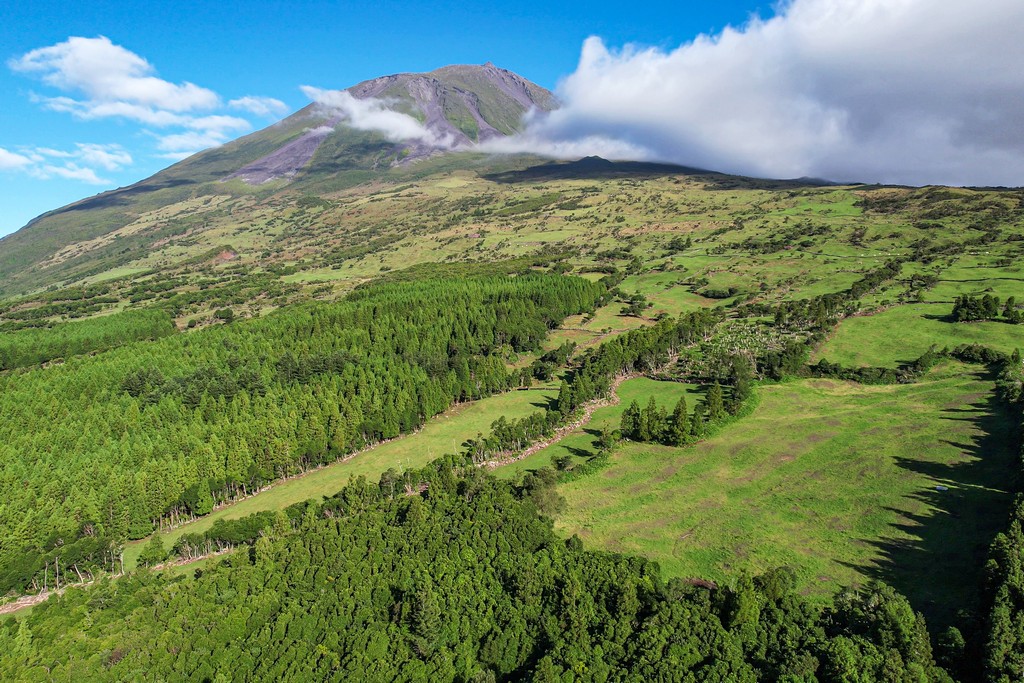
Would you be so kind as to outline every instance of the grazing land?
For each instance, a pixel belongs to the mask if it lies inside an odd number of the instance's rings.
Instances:
[[[1009,354],[1016,348],[1024,346],[1024,331],[1020,326],[1007,324],[1001,321],[953,322],[950,315],[953,302],[937,304],[924,303],[903,305],[868,315],[848,318],[841,323],[831,338],[814,355],[844,365],[890,367],[912,361],[931,347],[954,347],[960,344],[984,344]]]
[[[857,586],[877,577],[897,587],[938,627],[949,623],[957,609],[973,606],[989,540],[1004,525],[1016,488],[1015,425],[997,405],[991,379],[973,365],[942,364],[917,385],[866,386],[831,380],[804,380],[759,388],[760,401],[754,413],[694,447],[674,448],[649,444],[627,444],[616,451],[608,469],[559,487],[569,504],[556,523],[563,536],[577,534],[589,545],[657,560],[667,575],[733,582],[739,570],[757,572],[780,565],[795,569],[802,592],[823,598],[839,586]]]

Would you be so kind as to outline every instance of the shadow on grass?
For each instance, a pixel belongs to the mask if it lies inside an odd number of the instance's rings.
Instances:
[[[930,478],[935,483],[910,495],[919,513],[886,507],[898,520],[891,528],[902,535],[862,541],[877,548],[881,559],[871,566],[848,565],[862,573],[890,584],[908,598],[915,609],[923,613],[933,635],[950,625],[971,630],[971,622],[958,611],[976,611],[983,568],[991,541],[1005,527],[1014,497],[1020,484],[1016,426],[1009,412],[993,392],[977,399],[967,407],[948,407],[940,419],[946,422],[969,422],[979,434],[968,442],[944,440],[964,454],[960,462],[942,463],[922,459],[896,458],[895,463],[905,470]],[[990,381],[995,378],[980,371],[976,377]]]
[[[569,446],[563,444],[563,448],[568,451],[572,455],[584,459],[588,459],[594,456],[595,452],[585,448]]]

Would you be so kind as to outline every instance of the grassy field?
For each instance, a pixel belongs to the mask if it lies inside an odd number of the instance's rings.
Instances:
[[[893,366],[916,359],[933,344],[942,347],[968,343],[979,343],[1007,352],[1024,347],[1024,326],[993,322],[955,323],[948,318],[952,308],[951,304],[927,304],[923,303],[898,306],[873,315],[855,317],[844,320],[830,339],[816,352],[815,357],[851,366]]]
[[[296,503],[334,495],[352,478],[363,475],[374,481],[388,468],[405,469],[421,467],[444,454],[459,450],[464,441],[481,433],[487,433],[493,421],[503,415],[511,419],[523,417],[546,406],[548,401],[557,396],[557,388],[506,393],[459,406],[430,421],[418,432],[372,448],[347,461],[333,464],[281,482],[258,494],[222,508],[193,522],[160,535],[167,549],[184,533],[200,533],[208,529],[219,519],[235,519],[261,511],[282,509]],[[125,569],[130,570],[136,566],[146,540],[128,543],[124,555]]]
[[[936,625],[948,624],[957,609],[973,601],[979,570],[991,538],[1005,524],[1016,468],[1012,422],[1005,419],[991,392],[992,382],[974,367],[946,362],[917,385],[869,387],[828,380],[808,380],[760,388],[760,403],[754,413],[706,442],[686,449],[626,443],[617,450],[609,469],[561,486],[569,508],[556,522],[563,535],[578,534],[590,546],[657,559],[667,576],[704,577],[726,582],[741,570],[757,571],[785,564],[796,569],[803,592],[820,595],[876,577],[895,585]]]
[[[659,406],[665,406],[670,413],[681,396],[685,395],[690,409],[702,398],[697,386],[674,382],[657,381],[641,377],[622,382],[617,391],[620,400],[618,404],[606,406],[595,410],[590,422],[558,442],[527,458],[497,469],[494,474],[503,478],[515,478],[525,471],[538,469],[550,465],[555,458],[567,455],[573,458],[574,462],[586,460],[596,454],[595,440],[603,428],[619,429],[622,413],[634,399],[643,407],[653,395]]]

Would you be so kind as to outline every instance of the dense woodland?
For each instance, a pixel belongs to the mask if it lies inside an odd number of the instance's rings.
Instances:
[[[101,352],[135,341],[152,340],[172,334],[176,331],[172,318],[165,311],[154,309],[142,309],[78,321],[55,324],[47,327],[31,327],[15,331],[0,333],[0,370],[27,367],[82,354]]]
[[[125,346],[94,357],[76,356],[59,367],[0,377],[0,481],[7,494],[0,515],[0,590],[39,588],[59,574],[89,576],[100,568],[115,569],[123,541],[148,535],[161,520],[173,522],[208,513],[219,500],[251,491],[264,483],[327,462],[370,444],[411,431],[453,404],[506,390],[521,382],[521,374],[507,370],[506,360],[536,347],[565,316],[594,309],[605,287],[576,278],[528,273],[518,277],[469,278],[456,283],[431,280],[385,284],[354,293],[346,302],[293,307],[262,318]]]
[[[795,592],[791,575],[783,569],[759,577],[739,576],[733,586],[692,585],[678,580],[663,582],[657,565],[645,560],[584,550],[578,539],[560,540],[536,508],[553,493],[544,477],[529,478],[518,488],[457,462],[441,461],[417,476],[425,491],[412,495],[357,481],[323,504],[270,520],[257,541],[193,581],[143,573],[50,601],[19,622],[7,621],[0,631],[0,675],[21,680],[180,680],[567,681],[574,680],[761,681],[836,680],[941,681],[949,678],[936,666],[924,623],[901,596],[881,584],[842,594],[826,609],[813,606]]]
[[[1002,197],[993,216],[927,190],[910,193],[898,207],[866,196],[859,207],[886,220],[852,226],[779,216],[773,229],[754,224],[771,209],[764,195],[737,217],[718,217],[685,236],[641,236],[648,219],[713,212],[724,197],[691,207],[674,188],[646,197],[631,179],[599,199],[601,188],[551,192],[494,206],[484,196],[429,200],[432,213],[392,218],[349,231],[365,207],[392,200],[375,194],[314,226],[310,215],[342,207],[311,196],[273,245],[292,243],[302,258],[243,265],[226,245],[196,255],[167,278],[148,272],[95,284],[46,290],[0,304],[0,588],[10,596],[93,581],[0,623],[0,678],[12,680],[499,680],[860,681],[1017,681],[1024,675],[1024,498],[989,551],[979,604],[955,617],[960,627],[932,633],[904,597],[880,582],[811,599],[785,567],[754,577],[738,570],[719,586],[699,579],[666,581],[655,562],[585,549],[580,539],[556,536],[550,519],[566,506],[555,485],[606,467],[620,439],[685,447],[744,416],[759,383],[822,376],[867,384],[917,383],[944,357],[986,366],[1011,414],[1021,418],[1024,376],[1020,357],[979,345],[938,348],[892,367],[852,366],[809,357],[844,318],[900,300],[922,302],[943,273],[932,265],[977,246],[1015,239],[999,258],[1007,268],[1023,242],[998,227],[1024,215],[1024,199]],[[549,406],[521,419],[502,418],[454,452],[419,470],[386,471],[376,483],[357,479],[334,497],[214,524],[167,547],[153,534],[140,559],[142,566],[223,553],[198,569],[120,573],[124,543],[198,517],[270,483],[413,431],[452,405],[539,382],[559,387]],[[575,421],[621,379],[640,375],[701,385],[702,400],[627,405],[618,429],[600,432],[595,458],[566,458],[511,482],[494,480],[487,470]],[[778,255],[805,268],[804,251],[845,241],[859,249],[899,231],[929,234],[877,245],[872,257],[818,254],[840,278],[802,294],[796,267],[790,280],[737,281],[712,255]],[[488,229],[518,234],[536,214],[555,226],[614,221],[609,242],[547,243],[513,261],[489,263]],[[979,285],[967,284],[934,316],[960,331],[1022,320],[1016,299],[1001,300]],[[570,341],[542,353],[544,337],[570,314],[593,314],[612,300],[632,331],[603,329],[583,351]],[[658,272],[692,296],[671,313],[650,311],[666,299],[625,277]],[[311,265],[348,273],[354,292],[333,303],[330,284],[301,286],[289,278]],[[448,263],[408,265],[384,255],[416,258],[462,239],[468,251],[430,254]],[[940,208],[970,221],[942,236]],[[440,227],[466,229],[468,236],[429,237]],[[605,276],[598,282],[561,275],[574,269]],[[640,224],[619,206],[643,201]],[[913,201],[925,211],[900,224]]]

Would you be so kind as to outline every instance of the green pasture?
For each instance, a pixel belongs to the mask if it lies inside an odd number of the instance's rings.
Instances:
[[[822,358],[848,366],[893,366],[916,359],[934,344],[940,348],[975,343],[982,344],[1010,353],[1015,348],[1024,348],[1024,326],[992,321],[964,323],[953,322],[950,317],[952,305],[923,303],[897,306],[875,314],[848,318],[841,323],[831,337],[815,352],[815,359]]]
[[[760,388],[757,410],[707,441],[686,449],[627,443],[615,451],[608,469],[560,486],[569,506],[556,522],[563,535],[577,534],[591,547],[646,556],[658,561],[666,575],[732,581],[740,571],[756,572],[782,565],[793,567],[805,593],[821,595],[877,577],[893,584],[937,625],[948,624],[956,610],[971,603],[990,540],[1004,525],[1015,485],[1014,427],[995,402],[991,380],[976,367],[947,362],[918,384],[870,387],[830,380],[807,380]]]
[[[603,428],[619,429],[622,413],[634,399],[644,408],[651,397],[670,414],[681,396],[685,395],[690,411],[702,399],[703,394],[700,388],[694,385],[668,381],[658,381],[641,377],[624,381],[616,392],[620,400],[618,404],[605,406],[594,411],[589,423],[574,431],[561,440],[525,459],[495,470],[497,477],[514,478],[523,472],[551,465],[556,457],[570,456],[574,463],[584,461],[598,453],[594,443]]]

